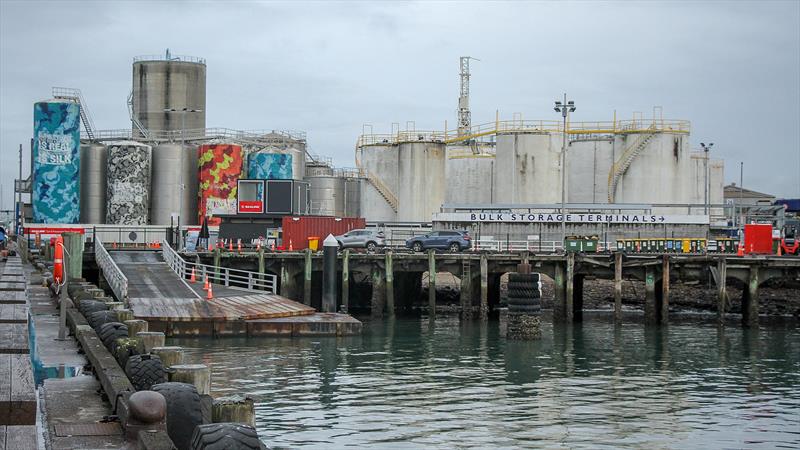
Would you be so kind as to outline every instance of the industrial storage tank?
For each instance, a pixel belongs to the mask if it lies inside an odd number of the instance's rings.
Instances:
[[[706,153],[698,151],[693,151],[690,153],[691,177],[695,182],[691,185],[691,203],[702,205],[706,205],[706,189],[708,197],[708,204],[724,204],[724,161],[719,159],[709,158],[707,162],[708,173],[706,177]],[[721,217],[724,213],[723,208],[713,208],[709,211],[711,216]],[[697,213],[697,208],[693,211]],[[707,189],[706,182],[708,183]]]
[[[567,203],[608,203],[608,174],[611,169],[615,154],[614,136],[608,135],[606,136],[593,136],[582,138],[569,142],[566,155],[567,179]]]
[[[242,147],[237,144],[202,144],[198,149],[199,185],[198,222],[202,223],[203,217],[209,216],[208,225],[219,225],[222,220],[215,215],[222,214],[236,214],[238,182],[241,176],[243,168],[243,158]]]
[[[131,141],[112,142],[108,145],[107,166],[107,204],[106,223],[120,225],[147,225],[149,221],[150,195],[152,160],[152,148],[148,145]]]
[[[290,153],[286,153],[275,147],[271,147],[266,149],[258,150],[249,154],[247,158],[248,164],[248,178],[253,179],[292,179],[295,171],[294,162],[297,155]]]
[[[617,151],[618,169],[609,174],[614,195],[610,200],[616,203],[632,203],[665,204],[675,203],[684,204],[691,203],[693,199],[692,191],[697,182],[692,174],[688,134],[678,132],[656,131],[651,133],[626,133],[617,135],[615,144]],[[674,208],[654,208],[652,212],[665,214],[676,213]],[[635,154],[626,170],[619,170],[625,167],[625,155]]]
[[[34,103],[34,132],[32,162],[32,197],[33,219],[35,223],[78,223],[80,218],[80,155],[79,151],[80,139],[80,105],[70,102],[46,101]]]
[[[84,224],[104,224],[106,219],[107,171],[107,146],[98,143],[92,142],[80,145],[80,158],[81,162],[80,173],[80,222]]]
[[[439,212],[444,201],[445,191],[445,144],[440,142],[421,141],[401,142],[398,151],[398,187],[397,192],[398,204],[397,221],[404,222],[431,222],[433,212]]]
[[[305,181],[309,183],[309,188],[310,194],[309,205],[310,209],[309,214],[323,216],[336,216],[340,217],[345,216],[345,179],[340,177],[332,176],[313,176],[306,177]]]
[[[361,186],[362,180],[358,178],[345,178],[345,217],[362,217],[361,210]]]
[[[364,177],[360,183],[361,215],[369,221],[392,222],[397,220],[396,202],[398,189],[398,160],[399,146],[391,143],[382,143],[361,146],[357,148],[357,161]]]
[[[445,168],[446,185],[445,190],[445,203],[451,204],[484,203],[490,203],[494,201],[493,184],[493,171],[495,160],[495,150],[493,145],[481,143],[474,143],[470,145],[451,145],[447,147],[447,156]]]
[[[551,204],[561,203],[561,175],[560,158],[562,143],[562,133],[534,132],[503,132],[496,135],[496,157],[494,167],[494,203]]]
[[[174,56],[167,51],[166,55],[148,56],[141,56],[134,58],[133,67],[132,100],[133,116],[146,130],[155,131],[163,130],[172,131],[206,129],[206,65],[204,59],[190,56]],[[185,108],[194,112],[168,112],[164,109],[181,110]],[[139,133],[134,124],[133,133]]]
[[[198,152],[195,146],[183,146],[178,143],[165,143],[157,146],[153,149],[153,166],[152,187],[153,195],[151,201],[151,225],[169,225],[173,224],[190,225],[198,224],[197,202],[198,188]]]
[[[318,176],[333,176],[334,172],[333,168],[330,163],[322,161],[312,161],[314,160],[306,162],[305,177]]]

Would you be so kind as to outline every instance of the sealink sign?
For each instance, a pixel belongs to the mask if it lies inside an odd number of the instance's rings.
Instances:
[[[582,213],[569,213],[565,215],[554,213],[494,212],[490,213],[479,212],[481,213],[442,213],[434,214],[433,220],[442,222],[503,223],[559,223],[563,221],[568,223],[595,224],[709,224],[709,217],[705,215],[661,215]]]

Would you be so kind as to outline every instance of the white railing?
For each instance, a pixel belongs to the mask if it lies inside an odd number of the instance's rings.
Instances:
[[[128,280],[110,256],[100,240],[95,239],[94,243],[95,253],[95,258],[98,266],[103,273],[109,285],[119,301],[127,303],[128,299]]]
[[[186,261],[164,241],[161,244],[163,257],[165,261],[176,274],[184,280],[189,280],[194,269],[196,279],[201,283],[207,276],[210,283],[220,284],[229,287],[238,287],[253,290],[265,291],[272,294],[277,294],[277,276],[270,274],[265,274],[249,271],[202,264]]]

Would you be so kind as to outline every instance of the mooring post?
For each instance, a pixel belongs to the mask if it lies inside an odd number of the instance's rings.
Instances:
[[[645,270],[645,324],[653,324],[657,323],[656,293],[655,292],[655,271],[652,266],[647,266]]]
[[[718,289],[717,310],[717,315],[719,325],[724,325],[724,318],[726,307],[727,294],[726,291],[727,266],[725,257],[721,257],[718,261],[718,274],[717,285]]]
[[[141,353],[147,353],[151,352],[153,348],[165,346],[165,334],[161,332],[140,331],[135,336],[142,344],[144,350],[145,351]]]
[[[565,319],[567,323],[572,323],[574,320],[574,273],[575,253],[571,252],[567,254],[567,265],[566,269],[567,273],[566,278],[565,307]]]
[[[212,423],[243,423],[255,427],[255,412],[254,401],[251,397],[247,397],[235,395],[236,396],[221,397],[214,400],[212,406]]]
[[[311,250],[307,248],[304,251],[304,256],[305,260],[304,267],[304,279],[303,302],[306,305],[311,305],[311,292],[312,270],[312,255]]]
[[[117,322],[122,322],[123,324],[126,320],[130,320],[134,319],[133,312],[132,310],[128,309],[116,309],[114,310],[117,320]]]
[[[386,308],[389,316],[393,316],[395,312],[394,286],[393,261],[393,255],[391,250],[388,250],[385,255],[385,269],[386,291]]]
[[[210,391],[210,370],[208,366],[201,364],[182,364],[178,365],[173,365],[171,368],[175,371],[170,374],[170,381],[177,382],[182,382],[194,385],[200,395],[207,395]]]
[[[386,294],[384,272],[375,263],[372,268],[372,287],[371,310],[371,316],[374,318],[382,317],[385,306],[385,296]]]
[[[435,254],[433,250],[428,250],[429,268],[428,295],[429,311],[429,315],[431,318],[435,317],[436,299],[436,267]]]
[[[662,272],[662,279],[661,306],[660,319],[662,324],[669,324],[669,306],[670,284],[670,260],[669,255],[663,255]]]
[[[342,297],[341,312],[347,314],[349,309],[349,259],[350,253],[349,249],[345,249],[343,253],[342,264]]]
[[[129,337],[136,337],[136,334],[140,332],[144,332],[148,331],[148,322],[144,320],[138,319],[131,319],[123,322],[127,327]]]
[[[614,318],[616,323],[621,323],[622,319],[622,253],[617,251],[614,255],[615,262],[614,265],[615,269],[614,290]]]
[[[758,316],[759,312],[758,298],[759,294],[759,267],[754,264],[750,266],[748,284],[743,292],[742,313],[743,326],[749,328],[755,328],[759,326],[759,320]]]
[[[471,271],[469,265],[472,262],[468,259],[462,260],[461,285],[460,294],[461,320],[468,320],[472,319],[472,282]],[[468,256],[462,255],[462,258],[468,258]]]
[[[488,320],[488,259],[486,253],[481,253],[480,258],[480,316],[481,320]]]
[[[561,261],[556,261],[554,268],[554,294],[553,317],[554,322],[559,323],[564,323],[566,320],[566,303],[565,296],[566,298],[565,285],[565,264]]]
[[[79,233],[68,232],[66,233],[62,233],[64,246],[66,250],[64,257],[67,261],[66,267],[67,273],[66,280],[74,280],[82,277],[82,269],[84,244],[83,235]]]
[[[288,260],[284,259],[281,263],[280,274],[280,295],[281,295],[292,300],[298,300],[297,295],[297,290],[296,281],[291,272],[289,265],[292,263]]]
[[[338,242],[332,234],[329,234],[323,242],[323,273],[322,312],[331,313],[336,312],[337,260]]]
[[[166,368],[171,368],[172,366],[184,364],[183,363],[184,352],[183,347],[177,346],[163,346],[159,347],[154,347],[151,349],[151,353],[159,357],[162,361],[162,365]]]

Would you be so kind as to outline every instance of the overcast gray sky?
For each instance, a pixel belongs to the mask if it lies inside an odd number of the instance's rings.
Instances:
[[[473,55],[471,96],[474,123],[493,121],[496,108],[505,119],[520,111],[526,119],[558,120],[551,103],[564,91],[578,104],[573,120],[611,120],[615,109],[622,119],[639,110],[650,116],[654,105],[662,106],[665,118],[692,120],[692,146],[714,141],[714,154],[726,160],[726,182],[738,181],[740,160],[745,163],[745,186],[784,197],[800,197],[800,1],[621,2],[327,2],[70,1],[0,0],[0,181],[4,190],[3,207],[10,208],[20,142],[27,148],[32,132],[32,103],[49,97],[52,85],[81,88],[99,129],[129,128],[126,99],[131,88],[133,56],[162,53],[168,47],[173,53],[207,58],[207,126],[243,129],[305,129],[312,152],[331,156],[339,166],[353,166],[354,143],[365,122],[373,125],[375,132],[389,132],[392,122],[416,121],[416,129],[440,129],[455,122],[459,55]]]

